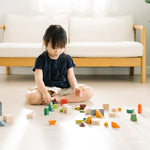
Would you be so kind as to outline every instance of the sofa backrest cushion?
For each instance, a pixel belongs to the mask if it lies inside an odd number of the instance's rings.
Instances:
[[[124,41],[134,41],[133,21],[133,17],[131,16],[118,16],[114,17],[74,17],[70,19],[70,42],[103,42]]]
[[[68,17],[66,16],[57,16],[39,15],[16,15],[12,14],[14,15],[7,15],[5,19],[5,25],[6,29],[5,31],[4,38],[3,42],[22,42],[37,43],[42,42],[42,39],[45,32],[49,25],[54,24],[60,24],[66,31],[68,35]]]

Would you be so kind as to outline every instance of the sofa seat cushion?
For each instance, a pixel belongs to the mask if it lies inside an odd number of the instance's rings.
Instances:
[[[123,42],[79,42],[69,43],[67,47],[67,53],[71,55],[73,57],[135,57],[142,56],[143,54],[143,46],[142,44],[138,42],[125,41]]]
[[[41,52],[42,54],[42,43],[0,43],[0,57],[37,57]]]

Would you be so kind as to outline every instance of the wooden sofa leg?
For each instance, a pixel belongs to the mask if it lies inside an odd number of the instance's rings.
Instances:
[[[130,75],[133,76],[134,74],[134,67],[130,67]]]
[[[6,66],[6,74],[9,75],[10,75],[10,67],[8,66]]]
[[[141,67],[141,82],[144,83],[146,82],[146,67],[147,66],[143,65]]]

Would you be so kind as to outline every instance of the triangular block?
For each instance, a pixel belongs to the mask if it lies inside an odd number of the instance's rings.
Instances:
[[[112,127],[115,128],[120,128],[120,126],[116,123],[112,121],[111,124]]]
[[[103,117],[102,113],[98,110],[96,110],[96,117],[99,118],[103,118]]]

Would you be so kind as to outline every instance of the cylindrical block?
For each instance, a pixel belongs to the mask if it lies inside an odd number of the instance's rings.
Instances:
[[[49,115],[49,108],[44,108],[44,115]]]

